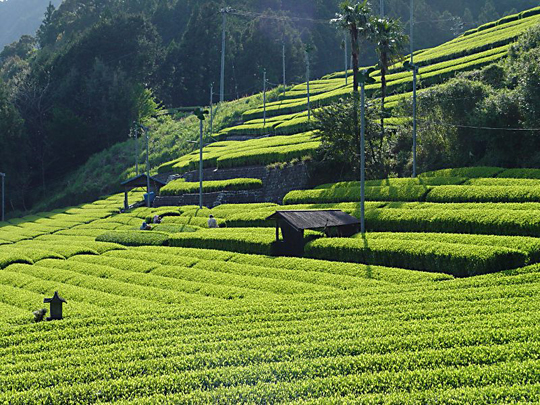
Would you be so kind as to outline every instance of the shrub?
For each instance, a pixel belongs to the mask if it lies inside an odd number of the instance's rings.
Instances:
[[[235,178],[235,179],[216,181],[207,181],[203,182],[203,192],[208,193],[208,192],[223,191],[248,190],[262,188],[262,182],[260,179],[248,178]],[[199,182],[187,182],[183,179],[176,180],[169,183],[161,189],[160,194],[164,196],[177,196],[186,194],[199,192]]]
[[[540,202],[540,188],[536,187],[514,186],[441,186],[435,188],[429,192],[426,198],[427,202],[438,202],[442,203],[463,202]]]
[[[9,253],[5,252],[0,252],[0,270],[12,264],[19,263],[33,264],[33,261],[26,255],[22,252],[17,252]]]
[[[339,187],[331,189],[299,190],[289,192],[285,197],[283,201],[284,204],[317,203],[346,202],[356,202],[360,200],[360,187]],[[365,187],[365,194],[366,200],[375,201],[423,201],[430,188],[423,186],[416,186],[393,187]]]
[[[454,243],[471,245],[503,247],[521,251],[525,253],[529,256],[529,262],[536,262],[540,261],[540,239],[531,237],[511,236],[486,235],[466,234],[438,233],[422,233],[382,232],[380,233],[369,233],[368,237],[370,240],[377,239],[392,239],[433,242]],[[355,237],[361,237],[360,234]]]
[[[469,179],[465,184],[475,186],[536,186],[540,186],[540,179],[516,178],[477,178],[473,179]]]
[[[507,169],[497,175],[498,178],[513,178],[534,179],[540,179],[540,169]]]
[[[97,242],[111,242],[126,246],[144,246],[148,245],[153,246],[167,246],[169,243],[169,235],[165,233],[150,231],[138,231],[135,230],[131,231],[110,231],[102,234],[95,238]]]
[[[458,277],[463,277],[489,273],[523,266],[528,261],[525,253],[512,249],[497,247],[407,240],[373,239],[368,238],[322,238],[306,244],[306,255],[313,258],[330,260],[338,258],[343,261],[406,268],[417,270],[448,273]]]
[[[467,178],[490,177],[494,177],[503,171],[504,169],[496,167],[466,167],[462,168],[444,169],[422,173],[418,177],[463,177]]]
[[[394,186],[396,187],[401,186],[422,185],[427,186],[450,185],[458,185],[465,182],[467,178],[457,177],[426,177],[424,178],[393,178],[377,180],[369,180],[365,183],[367,187],[380,186]],[[347,182],[342,182],[325,184],[317,186],[315,189],[324,189],[346,187],[360,187],[360,181],[349,181]]]
[[[272,252],[272,246],[275,239],[275,233],[273,230],[254,228],[244,228],[240,229],[214,229],[200,232],[175,234],[170,237],[170,246],[177,247],[191,247],[203,249],[212,249],[255,254],[270,255]]]
[[[503,235],[530,236],[538,237],[540,233],[540,212],[523,210],[485,209],[448,210],[442,209],[375,209],[366,211],[366,228],[371,231],[410,232],[438,232],[484,234]]]

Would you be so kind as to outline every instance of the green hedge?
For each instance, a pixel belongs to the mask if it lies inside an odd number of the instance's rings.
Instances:
[[[484,235],[468,234],[436,233],[423,233],[417,232],[413,233],[395,232],[381,232],[379,233],[373,232],[368,234],[369,240],[378,239],[389,239],[406,240],[445,243],[452,243],[472,245],[502,247],[522,251],[528,255],[528,263],[540,262],[540,239],[531,237],[513,236]],[[355,237],[361,237],[360,234]]]
[[[219,191],[224,191],[247,190],[262,188],[263,185],[261,179],[247,178],[235,178],[235,179],[215,181],[207,181],[203,182],[203,192],[205,193]],[[199,192],[199,182],[186,182],[183,178],[169,183],[161,189],[160,194],[164,196],[177,196],[185,194],[195,193]]]
[[[458,277],[464,277],[495,272],[524,266],[527,262],[526,254],[516,250],[500,247],[417,241],[409,240],[371,239],[367,238],[322,238],[308,243],[305,248],[306,256],[319,259],[344,261],[404,268],[426,271],[446,273]]]
[[[356,202],[360,200],[360,187],[340,187],[331,189],[299,190],[289,192],[284,198],[283,204],[321,203]],[[390,187],[365,187],[365,194],[366,200],[373,201],[423,201],[430,188],[423,186],[414,186]]]
[[[169,234],[153,231],[140,231],[134,230],[132,231],[112,231],[104,233],[96,237],[96,241],[101,242],[111,242],[126,246],[167,246],[169,243]]]
[[[540,169],[507,169],[497,175],[498,178],[514,178],[535,179],[540,179]]]
[[[520,14],[521,18],[525,18],[540,14],[540,7],[537,7],[527,10],[524,11]]]
[[[256,228],[238,228],[236,229],[214,229],[193,233],[187,233],[175,234],[170,237],[170,246],[177,247],[190,247],[202,249],[212,249],[254,254],[271,255],[272,251],[272,246],[275,240],[275,233],[273,230]]]
[[[458,177],[473,178],[484,177],[482,178],[490,177],[494,177],[505,170],[497,167],[463,167],[465,168],[460,168],[444,169],[422,173],[418,177]]]
[[[0,252],[0,270],[12,264],[19,263],[33,264],[33,261],[26,255],[22,252],[18,251],[19,252],[6,253]]]
[[[375,180],[369,180],[365,183],[367,187],[380,186],[407,186],[422,185],[427,186],[450,185],[458,185],[463,183],[468,179],[460,177],[426,177],[424,178],[394,178]],[[327,189],[345,187],[360,187],[360,181],[348,181],[346,182],[330,183],[317,186],[315,189]]]
[[[435,188],[429,192],[426,198],[428,202],[450,203],[469,202],[540,202],[540,187],[510,186],[450,186],[440,186]]]
[[[374,209],[366,211],[366,228],[370,231],[411,232],[437,232],[506,235],[527,236],[540,237],[540,212],[524,210],[482,209],[449,210],[441,209]]]
[[[516,178],[501,178],[480,178],[470,179],[464,184],[475,186],[530,186],[540,186],[540,179]]]

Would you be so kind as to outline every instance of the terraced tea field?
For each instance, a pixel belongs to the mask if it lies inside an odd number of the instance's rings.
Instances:
[[[115,195],[87,204],[0,222],[0,404],[169,403],[282,403],[447,404],[540,403],[540,170],[482,167],[441,170],[412,179],[376,179],[367,183],[366,234],[347,238],[328,238],[318,231],[306,231],[304,257],[274,257],[275,228],[267,218],[277,210],[338,209],[359,217],[359,183],[336,183],[288,193],[282,206],[272,203],[221,205],[211,209],[191,206],[135,209],[120,214],[124,195]],[[215,134],[220,140],[204,148],[204,167],[218,169],[270,164],[306,158],[319,146],[307,123],[306,85],[291,88],[281,101],[269,105],[266,126],[260,108],[245,112],[243,123]],[[440,47],[416,52],[424,89],[439,84],[457,72],[474,69],[504,58],[512,41],[540,20],[539,8],[480,27]],[[350,92],[343,71],[312,82],[314,108],[319,108]],[[63,320],[35,323],[32,315],[56,290],[66,301]],[[398,63],[389,76],[390,106],[410,96],[411,76]],[[240,178],[205,183],[205,191],[258,189],[259,180]],[[198,168],[198,154],[193,153],[162,165],[158,172],[182,174]],[[198,185],[178,179],[164,187],[163,194],[178,196],[195,191]],[[138,230],[143,221],[150,222],[156,214],[164,219],[149,231]],[[218,220],[219,229],[206,228],[210,213]],[[142,200],[142,192],[133,192],[130,201]],[[387,122],[398,125],[406,118],[394,117]],[[244,136],[246,142],[227,139]],[[376,95],[377,84],[367,90]]]
[[[358,203],[341,201],[341,189],[356,190],[356,183],[327,184],[316,189],[334,193],[335,202],[311,202],[280,207],[273,204],[221,205],[212,210],[193,207],[140,208],[119,215],[123,195],[114,196],[89,204],[9,221],[0,227],[0,403],[19,404],[100,403],[336,403],[495,403],[538,402],[540,398],[540,238],[540,201],[531,197],[515,203],[515,187],[537,189],[539,180],[505,178],[509,173],[495,167],[434,173],[414,180],[393,179],[370,182],[368,188],[399,189],[394,195],[414,198],[373,201],[367,204],[368,235],[355,238],[321,238],[317,232],[309,233],[305,258],[269,257],[275,232],[266,218],[277,209],[307,209],[338,208],[357,216]],[[31,315],[54,290],[67,300],[62,321],[34,323]],[[438,193],[449,202],[428,202],[430,193],[450,187],[459,188],[465,197],[476,188],[493,188],[483,202],[454,202],[456,193]],[[151,231],[138,231],[141,222],[161,214],[164,220]],[[205,229],[208,214],[212,213],[223,228]],[[312,198],[312,190],[290,194]],[[505,192],[513,202],[501,202]]]

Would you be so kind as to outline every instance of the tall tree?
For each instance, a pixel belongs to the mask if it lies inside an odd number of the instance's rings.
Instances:
[[[399,60],[401,56],[401,52],[408,41],[408,36],[403,33],[403,28],[398,21],[390,18],[373,18],[371,25],[372,27],[370,37],[375,44],[375,48],[378,56],[378,61],[381,73],[381,115],[380,119],[381,123],[381,140],[384,135],[384,119],[386,118],[385,103],[387,91],[387,76],[390,66]]]
[[[353,113],[354,126],[355,130],[356,145],[360,148],[360,127],[358,117],[358,104],[359,96],[358,92],[359,82],[359,60],[360,44],[359,42],[361,38],[367,38],[371,29],[371,11],[370,6],[367,0],[360,2],[353,3],[349,0],[340,3],[340,13],[337,13],[335,18],[331,22],[341,28],[349,32],[351,39],[351,49],[353,65],[353,96],[355,107]]]

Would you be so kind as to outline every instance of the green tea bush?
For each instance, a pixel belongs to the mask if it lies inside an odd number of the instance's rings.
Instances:
[[[248,190],[262,188],[262,182],[260,179],[248,178],[235,178],[235,179],[216,181],[205,181],[203,184],[203,192],[208,193],[208,192],[223,191]],[[187,182],[183,179],[176,180],[169,183],[160,190],[160,194],[164,196],[177,196],[186,194],[199,192],[199,182]]]
[[[286,205],[292,204],[346,202],[355,202],[360,200],[360,187],[338,187],[330,189],[304,190],[298,190],[289,192],[284,198],[283,203]],[[423,201],[431,188],[423,186],[410,185],[412,186],[385,187],[381,186],[365,187],[365,194],[366,200],[375,201]]]
[[[504,169],[496,167],[467,167],[463,168],[444,169],[422,173],[419,176],[420,178],[425,177],[455,177],[474,178],[483,177],[481,178],[493,177],[497,176],[499,173],[503,172]]]
[[[540,202],[540,187],[512,186],[440,186],[431,190],[426,197],[426,201],[431,202],[447,203],[470,202]]]
[[[381,239],[372,239],[368,238],[322,238],[311,242],[306,245],[305,252],[306,256],[320,259],[345,261],[413,269],[427,271],[447,273],[457,277],[464,277],[495,272],[524,266],[527,262],[527,254],[516,250],[499,247],[446,243],[429,241]]]
[[[19,263],[33,264],[32,260],[22,252],[12,252],[14,253],[6,252],[0,252],[0,270],[12,264]]]
[[[194,247],[202,249],[211,249],[231,251],[236,252],[269,255],[272,253],[272,245],[275,240],[275,232],[272,230],[256,228],[235,228],[231,229],[214,229],[200,232],[175,234],[171,235],[170,240],[170,246],[177,247]]]
[[[112,231],[104,233],[96,237],[96,241],[101,242],[108,242],[115,243],[126,246],[141,246],[145,245],[158,246],[167,246],[169,243],[169,235],[165,233],[154,231],[140,231],[135,230],[131,231]]]
[[[386,186],[392,187],[420,185],[427,186],[450,185],[458,185],[463,183],[468,179],[460,177],[427,177],[423,178],[393,178],[377,180],[369,180],[365,181],[366,187],[381,186],[379,187]],[[315,189],[325,189],[345,187],[360,187],[360,181],[349,181],[347,182],[342,182],[325,184],[317,186]]]
[[[374,209],[366,211],[366,228],[371,231],[398,232],[437,232],[483,234],[502,235],[529,236],[540,237],[540,211],[492,209],[468,209],[456,210],[434,209]]]
[[[498,178],[478,178],[470,179],[466,181],[465,185],[480,186],[530,186],[528,187],[536,186],[540,186],[540,179],[516,178]]]
[[[540,169],[507,169],[497,175],[497,177],[502,178],[511,178],[534,179],[540,179]]]
[[[487,235],[463,234],[441,233],[421,233],[385,232],[377,233],[373,232],[368,235],[368,240],[379,239],[390,239],[420,241],[441,243],[452,243],[472,245],[502,247],[521,251],[527,254],[529,258],[527,262],[536,262],[540,261],[540,239],[531,237],[509,236]],[[359,233],[356,237],[360,238],[362,237]]]

